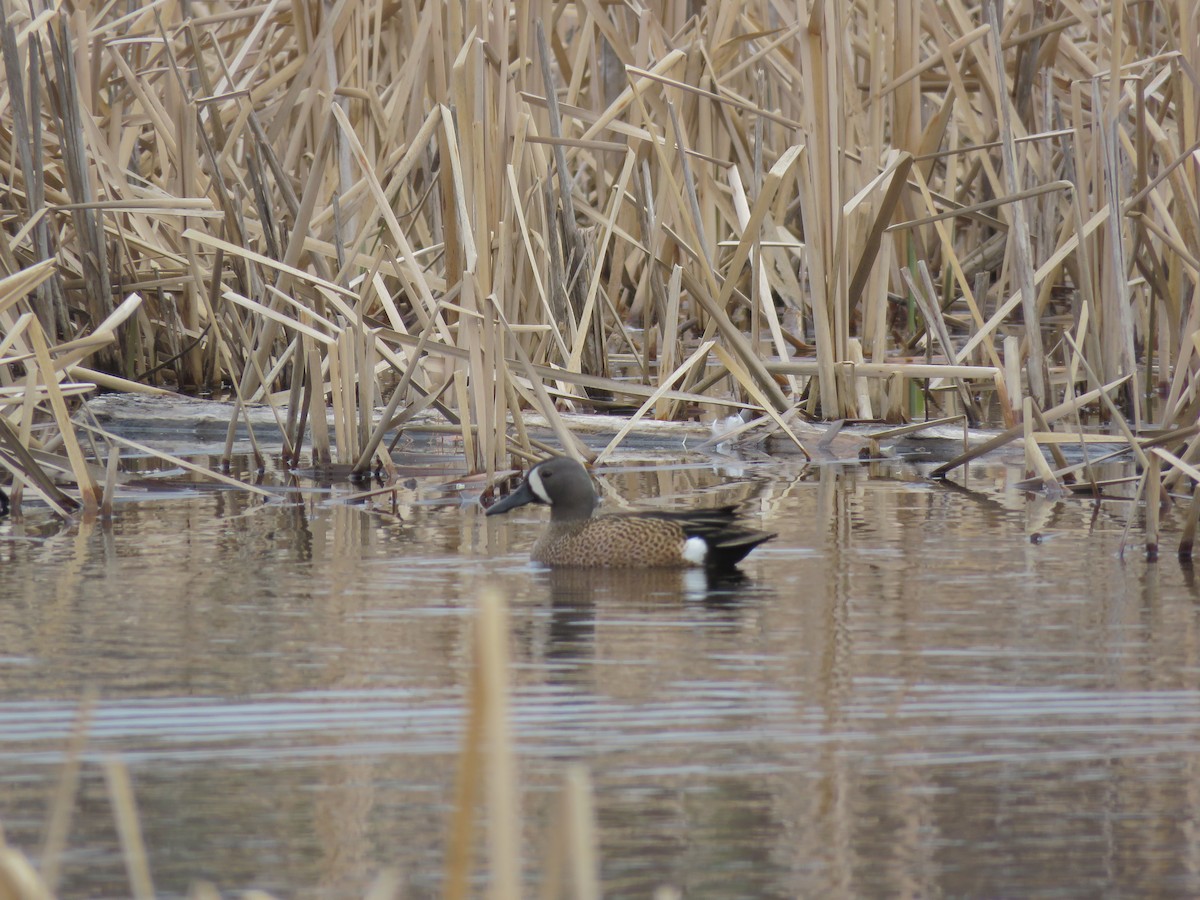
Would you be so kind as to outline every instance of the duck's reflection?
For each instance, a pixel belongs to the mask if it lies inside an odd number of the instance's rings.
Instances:
[[[736,625],[744,605],[761,592],[761,588],[739,570],[711,572],[701,568],[621,569],[557,568],[539,573],[538,579],[546,586],[550,612],[545,657],[564,664],[591,662],[595,656],[597,620],[620,622],[648,616],[665,626],[701,616],[711,625],[714,619]]]

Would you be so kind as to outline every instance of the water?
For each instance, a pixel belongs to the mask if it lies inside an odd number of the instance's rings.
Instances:
[[[965,487],[930,484],[905,462],[810,470],[769,460],[736,468],[709,465],[624,469],[603,475],[605,506],[743,502],[753,524],[780,533],[743,564],[744,579],[710,582],[698,573],[552,573],[529,566],[526,555],[545,513],[530,507],[490,520],[438,477],[418,477],[372,507],[347,502],[350,487],[308,484],[300,504],[211,490],[123,503],[113,523],[61,525],[30,509],[24,522],[0,521],[0,816],[8,842],[35,856],[82,696],[97,694],[63,871],[65,897],[129,894],[101,763],[117,755],[129,766],[157,890],[179,896],[196,879],[304,898],[360,896],[383,867],[397,869],[406,897],[434,896],[440,887],[469,668],[473,603],[486,586],[508,596],[527,877],[537,879],[556,793],[568,763],[586,763],[594,784],[605,897],[645,897],[665,885],[691,897],[1188,897],[1200,894],[1200,647],[1197,584],[1166,541],[1161,563],[1142,561],[1137,520],[1124,559],[1119,555],[1129,502],[1047,501],[1011,489],[1022,473],[999,464],[973,469]],[[1181,516],[1170,514],[1163,531],[1177,534]]]

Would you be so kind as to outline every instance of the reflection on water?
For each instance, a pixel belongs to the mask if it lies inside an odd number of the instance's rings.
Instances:
[[[802,472],[773,464],[733,472],[691,467],[610,472],[601,482],[606,506],[743,502],[754,525],[780,533],[744,563],[741,576],[713,581],[700,572],[549,572],[526,559],[545,512],[527,508],[496,522],[433,479],[414,478],[375,508],[344,502],[338,485],[268,502],[224,491],[126,504],[112,523],[63,526],[39,517],[0,523],[0,815],[8,841],[35,855],[80,699],[89,687],[98,693],[64,869],[65,895],[121,894],[127,890],[99,761],[116,752],[130,765],[157,888],[177,895],[202,876],[227,889],[257,887],[297,897],[357,896],[384,865],[399,868],[409,897],[437,893],[462,720],[472,603],[486,585],[511,598],[514,716],[530,849],[542,846],[551,798],[567,763],[583,761],[593,772],[606,896],[647,897],[656,886],[675,885],[689,897],[1200,895],[1200,594],[1191,573],[1170,559],[1148,566],[1133,549],[1119,556],[1128,502],[1044,501],[1009,489],[1021,471],[978,467],[963,486],[931,485],[900,463]]]

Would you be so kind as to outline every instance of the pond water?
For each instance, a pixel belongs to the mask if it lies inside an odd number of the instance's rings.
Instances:
[[[554,797],[569,763],[584,763],[592,775],[604,896],[642,898],[667,885],[690,897],[1197,897],[1200,886],[1200,589],[1166,541],[1160,563],[1143,561],[1139,515],[1128,501],[1045,500],[1013,489],[1023,472],[998,462],[975,467],[955,484],[930,483],[913,462],[814,466],[768,460],[609,468],[600,474],[606,506],[742,503],[752,524],[779,533],[742,565],[743,579],[711,583],[696,574],[545,572],[526,560],[546,512],[530,507],[491,519],[442,475],[407,479],[396,497],[348,503],[351,487],[307,482],[271,501],[229,490],[152,495],[120,505],[112,523],[61,525],[31,506],[22,521],[0,520],[0,812],[6,839],[35,858],[82,696],[96,695],[62,873],[64,897],[129,894],[101,764],[116,755],[129,766],[156,890],[181,895],[196,878],[298,898],[361,896],[380,869],[395,867],[406,897],[434,896],[440,890],[469,671],[473,609],[482,589],[497,588],[508,602],[527,883],[536,883]],[[1129,515],[1138,515],[1123,559],[1120,546]],[[1168,536],[1180,529],[1177,511],[1163,520]]]

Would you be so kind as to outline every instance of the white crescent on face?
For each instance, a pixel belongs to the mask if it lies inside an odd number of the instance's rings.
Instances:
[[[529,471],[528,482],[531,490],[541,501],[548,505],[551,505],[551,501],[543,483],[539,467],[535,467]]]

